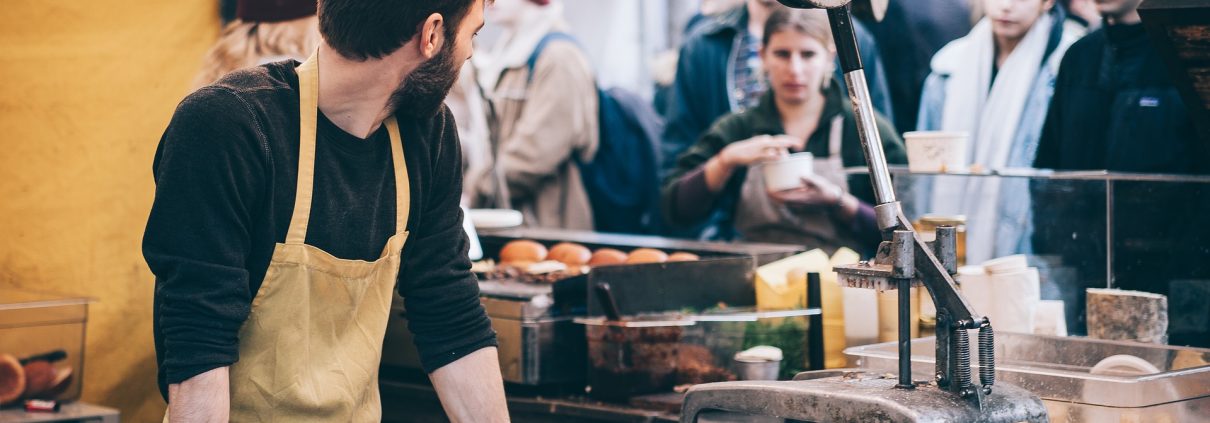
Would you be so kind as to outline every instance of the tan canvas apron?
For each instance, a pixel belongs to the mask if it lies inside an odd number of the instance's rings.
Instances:
[[[317,60],[314,55],[298,68],[301,122],[298,182],[295,205],[285,242],[277,245],[262,284],[253,301],[250,315],[239,331],[239,361],[230,367],[231,422],[376,422],[381,420],[378,374],[383,339],[401,261],[400,254],[407,237],[406,226],[410,209],[410,185],[397,123],[392,116],[384,122],[390,136],[396,188],[396,230],[374,262],[341,259],[304,243],[311,209],[314,171],[318,88]]]
[[[822,248],[830,254],[840,247],[853,245],[849,231],[838,227],[829,209],[793,209],[777,202],[768,196],[761,165],[749,167],[741,192],[740,202],[737,206],[734,220],[737,231],[746,241],[767,242],[803,245],[809,248]],[[841,154],[843,138],[843,115],[832,118],[828,141],[828,157],[816,158],[813,163],[813,173],[849,192]]]

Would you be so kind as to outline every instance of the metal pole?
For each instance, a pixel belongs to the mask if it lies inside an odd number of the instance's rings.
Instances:
[[[1107,288],[1111,289],[1115,288],[1116,282],[1114,275],[1114,230],[1114,202],[1113,181],[1106,178],[1106,272]]]
[[[874,112],[861,62],[850,12],[850,6],[846,4],[842,7],[836,7],[827,10],[834,39],[855,115],[859,133],[870,171],[870,175],[878,205],[892,203],[896,200],[880,135],[878,131]]]
[[[822,312],[808,317],[809,327],[807,343],[808,347],[807,351],[809,368],[811,370],[821,370],[826,367],[824,345]],[[821,309],[822,305],[822,300],[821,296],[822,288],[819,272],[811,272],[807,274],[807,308],[812,308]]]
[[[910,289],[916,276],[914,258],[915,253],[914,234],[911,230],[895,230],[892,235],[892,275],[898,291],[898,316],[897,323],[898,333],[899,377],[898,388],[910,389],[914,388],[911,371],[910,329],[911,319],[910,309],[911,305]]]
[[[911,279],[898,279],[898,343],[899,365],[899,381],[897,387],[900,388],[911,389],[915,387],[912,381],[911,367],[910,326],[910,297]]]

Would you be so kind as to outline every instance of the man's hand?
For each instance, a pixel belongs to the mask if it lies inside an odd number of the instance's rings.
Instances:
[[[440,368],[431,374],[430,378],[436,390],[447,415],[453,423],[476,422],[490,423],[509,422],[509,418],[496,347],[490,347],[479,350]]]
[[[169,396],[169,423],[225,423],[229,421],[230,403],[229,367],[220,367],[195,376],[179,384],[172,384],[168,386]]]

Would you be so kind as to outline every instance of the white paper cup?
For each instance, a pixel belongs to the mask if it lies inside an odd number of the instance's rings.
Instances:
[[[879,330],[878,302],[877,291],[872,289],[856,288],[842,286],[845,342],[849,346],[857,346],[873,344],[878,342]]]
[[[959,268],[957,278],[960,285],[960,291],[962,295],[967,301],[970,306],[978,313],[989,314],[989,310],[993,307],[995,298],[994,288],[990,277],[982,266],[973,265],[970,265]],[[999,323],[993,320],[993,324]],[[995,327],[999,330],[999,325]]]
[[[813,174],[814,155],[806,152],[792,154],[778,161],[766,162],[761,165],[766,189],[772,192],[793,189],[802,186],[802,178]]]
[[[1035,324],[1035,318],[1040,299],[1039,271],[1035,268],[1028,268],[1008,273],[991,274],[987,276],[991,286],[991,300],[985,309],[975,311],[990,317],[993,325],[999,331],[1022,333],[1033,333]]]
[[[907,151],[909,170],[913,172],[946,172],[963,171],[967,169],[968,134],[964,132],[918,131],[905,133],[904,138]]]
[[[1035,316],[1034,329],[1033,333],[1039,335],[1064,336],[1068,336],[1065,317],[1064,302],[1060,300],[1041,300],[1038,305]]]
[[[982,263],[988,274],[998,274],[1011,273],[1023,271],[1029,267],[1026,256],[1021,254],[1011,255],[988,260]]]

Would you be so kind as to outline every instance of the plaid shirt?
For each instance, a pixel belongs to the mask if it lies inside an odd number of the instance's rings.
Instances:
[[[758,105],[761,97],[767,88],[767,82],[763,73],[761,59],[759,54],[761,41],[756,37],[744,30],[740,44],[741,49],[737,52],[732,73],[734,84],[732,95],[734,102],[739,108],[738,112]]]

